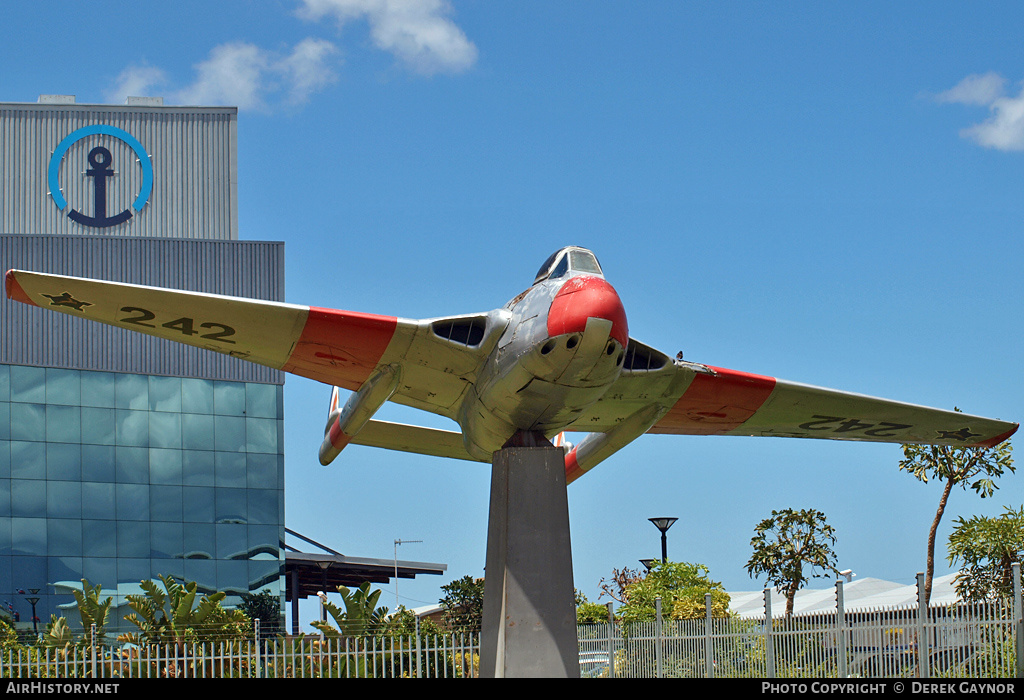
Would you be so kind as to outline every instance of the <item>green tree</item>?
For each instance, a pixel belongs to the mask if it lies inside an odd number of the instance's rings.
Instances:
[[[795,595],[805,584],[808,579],[838,573],[834,551],[835,539],[834,529],[827,522],[824,514],[814,509],[802,510],[787,509],[779,511],[773,510],[771,516],[761,521],[756,527],[751,543],[753,554],[745,567],[752,578],[764,573],[769,583],[786,596],[786,617],[792,616]],[[815,569],[821,569],[823,573],[816,573]]]
[[[0,650],[6,650],[18,647],[18,635],[12,619],[4,613],[0,613]]]
[[[590,602],[584,594],[577,589],[575,596],[577,624],[595,624],[608,622],[608,612],[607,607],[598,603]]]
[[[126,633],[119,636],[118,641],[138,644],[149,643],[174,643],[181,651],[187,642],[211,639],[241,638],[248,632],[249,620],[242,611],[222,608],[221,601],[227,596],[223,591],[203,596],[198,600],[197,584],[193,582],[179,583],[171,577],[160,575],[164,591],[151,580],[142,581],[140,585],[144,591],[144,595],[132,594],[125,597],[134,612],[126,616],[125,620],[139,627],[139,633]]]
[[[443,609],[442,621],[444,626],[453,631],[463,631],[476,634],[481,632],[483,612],[484,578],[474,579],[470,574],[441,587],[445,594],[439,602]]]
[[[713,617],[728,617],[730,598],[720,583],[710,579],[708,567],[700,564],[667,561],[655,563],[643,576],[627,568],[613,570],[612,580],[607,584],[602,580],[602,594],[623,601],[616,611],[616,618],[622,625],[625,646],[613,659],[618,673],[627,672],[619,666],[630,658],[628,672],[642,677],[653,676],[656,670],[653,656],[649,654],[648,642],[637,636],[638,628],[633,624],[655,621],[657,612],[657,599],[661,600],[662,617],[672,621],[706,617],[705,596],[711,594]],[[663,650],[662,660],[663,672],[669,677],[693,677],[695,668],[703,668],[703,647],[698,651],[686,645],[668,645]],[[602,610],[602,621],[608,618],[606,610]],[[725,658],[715,650],[715,658]]]
[[[934,553],[937,531],[953,487],[958,486],[966,490],[969,484],[982,499],[991,496],[997,488],[995,480],[1006,472],[1014,472],[1011,444],[1008,440],[993,448],[967,447],[963,448],[932,445],[903,445],[904,459],[899,462],[900,470],[909,472],[916,478],[925,483],[932,479],[943,482],[943,490],[935,516],[930,527],[927,545],[925,592],[925,605],[930,601],[934,569]]]
[[[673,619],[685,619],[702,618],[706,615],[705,597],[709,592],[712,596],[712,615],[716,617],[728,616],[729,597],[720,583],[711,580],[707,566],[699,564],[667,561],[655,563],[644,577],[629,582],[623,592],[624,601],[617,611],[617,616],[625,623],[655,620],[657,598],[661,598],[663,615]]]
[[[1007,507],[1002,515],[995,517],[974,516],[969,519],[958,518],[948,542],[949,564],[962,566],[956,577],[956,589],[961,599],[970,602],[1011,597],[1013,593],[1012,565],[1021,561],[1024,556],[1024,506],[1017,510]]]
[[[251,620],[260,620],[260,636],[276,636],[285,632],[280,597],[268,590],[264,590],[257,594],[244,594],[239,609]]]
[[[418,629],[420,637],[433,637],[442,634],[440,627],[431,618],[422,618],[417,622],[415,613],[403,606],[386,620],[385,634],[392,636],[407,636],[416,634]]]

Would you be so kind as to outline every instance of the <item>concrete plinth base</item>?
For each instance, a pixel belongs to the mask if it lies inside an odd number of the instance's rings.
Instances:
[[[507,447],[495,453],[493,458],[481,647],[480,672],[481,677],[579,677],[575,608],[563,449],[551,447]]]

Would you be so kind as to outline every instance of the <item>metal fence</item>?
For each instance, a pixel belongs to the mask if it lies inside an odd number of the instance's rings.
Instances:
[[[479,665],[479,638],[475,635],[404,636],[337,638],[302,637],[298,638],[254,639],[195,643],[131,645],[116,647],[82,644],[59,648],[25,647],[0,652],[0,678],[334,678],[357,677],[458,678],[476,677]]]
[[[660,607],[657,621],[627,624],[611,623],[579,626],[580,675],[594,677],[783,678],[1022,677],[1024,673],[1024,627],[1021,623],[1021,592],[1018,585],[1013,600],[926,608],[921,604],[907,608],[846,610],[843,603],[843,583],[837,581],[835,609],[791,617],[773,618],[769,592],[765,591],[765,616],[751,619],[709,617],[696,620],[661,620]],[[923,576],[919,576],[918,587],[923,590]]]
[[[783,678],[912,677],[1014,677],[1018,674],[1016,646],[1017,626],[1003,606],[997,604],[930,609],[922,622],[913,608],[852,613],[844,620],[836,614],[805,616],[770,621],[728,618],[636,623],[630,625],[606,624],[580,626],[579,638],[581,675],[593,677]]]
[[[859,610],[844,609],[842,581],[837,583],[835,609],[794,617],[773,617],[767,590],[763,617],[748,620],[736,617],[689,620],[662,620],[659,600],[657,620],[624,625],[614,622],[578,626],[579,669],[583,677],[796,678],[898,677],[965,678],[1024,677],[1024,625],[1021,621],[1022,602],[1019,583],[1012,600],[970,605]],[[352,677],[468,678],[478,676],[480,636],[457,634],[325,638],[320,637],[260,638],[258,623],[252,639],[111,646],[87,642],[97,637],[94,629],[83,641],[57,648],[21,646],[0,651],[0,678],[262,677],[273,678]]]
[[[583,677],[794,678],[896,677],[1013,677],[1018,674],[1017,634],[1019,628],[1003,605],[992,604],[930,609],[922,621],[916,609],[862,611],[776,619],[749,620],[725,618],[618,624],[581,625],[578,632],[580,673]],[[405,636],[327,639],[316,637],[240,640],[198,643],[103,646],[84,643],[61,648],[23,647],[0,652],[0,678],[107,678],[166,677],[333,678],[353,677],[476,678],[479,666],[479,637],[474,635]]]

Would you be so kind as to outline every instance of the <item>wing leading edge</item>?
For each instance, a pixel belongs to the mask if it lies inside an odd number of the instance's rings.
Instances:
[[[698,374],[670,410],[649,432],[656,433],[795,437],[879,442],[937,444],[966,447],[992,447],[1009,438],[1018,428],[1019,424],[791,382],[719,368],[710,368],[711,374]]]
[[[601,400],[576,421],[571,430],[607,431],[645,405],[660,405],[666,413],[647,431],[655,434],[769,436],[903,443],[939,444],[968,447],[992,447],[1013,435],[1019,424],[780,380],[772,377],[666,359],[654,369],[626,370]]]
[[[599,401],[584,412],[567,430],[591,433],[566,456],[567,480],[571,482],[641,434],[768,436],[902,443],[938,444],[959,447],[994,447],[1014,434],[1019,424],[779,380],[764,376],[676,360],[631,339],[627,356],[634,355],[639,361],[627,362],[618,380]]]
[[[390,400],[454,419],[461,398],[474,380],[509,320],[507,312],[500,310],[485,313],[419,320],[97,280],[14,270],[9,270],[5,280],[7,297],[20,302],[225,354],[355,392],[385,366],[400,366],[402,379]]]
[[[195,346],[354,390],[358,388],[380,362],[390,345],[412,330],[398,318],[201,293],[12,270],[7,272],[5,283],[7,296],[20,302]]]

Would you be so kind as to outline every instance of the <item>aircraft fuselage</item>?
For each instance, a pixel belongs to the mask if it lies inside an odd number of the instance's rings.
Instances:
[[[468,452],[478,458],[487,459],[519,429],[553,435],[569,425],[588,407],[600,399],[619,376],[628,339],[628,329],[624,308],[614,288],[599,275],[577,274],[572,276],[543,280],[510,301],[503,308],[509,312],[509,321],[483,371],[464,399],[458,417]]]

